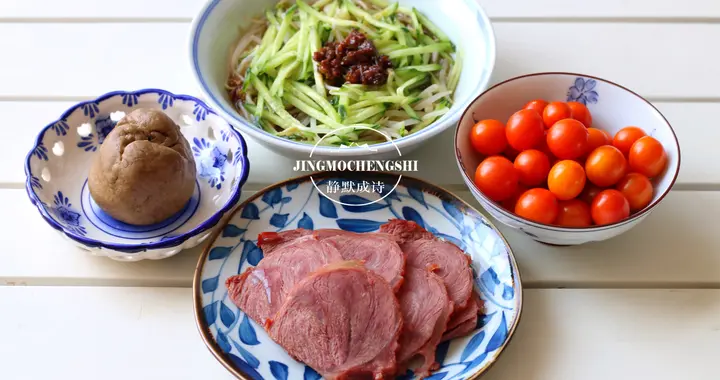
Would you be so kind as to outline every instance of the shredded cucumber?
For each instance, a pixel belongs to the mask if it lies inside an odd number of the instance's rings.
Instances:
[[[450,111],[454,92],[460,80],[462,53],[441,29],[417,9],[402,7],[398,3],[385,0],[304,0],[284,0],[265,12],[262,19],[256,21],[235,49],[230,63],[233,70],[227,87],[240,99],[236,105],[261,128],[269,133],[296,141],[313,144],[332,131],[333,135],[323,139],[323,145],[356,146],[384,142],[378,135],[358,127],[372,128],[397,138],[422,130]],[[346,83],[338,87],[327,85],[313,57],[326,43],[343,41],[354,30],[358,30],[368,37],[381,55],[386,55],[392,63],[387,82],[379,87]]]

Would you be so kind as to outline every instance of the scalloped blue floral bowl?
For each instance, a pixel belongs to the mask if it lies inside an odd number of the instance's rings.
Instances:
[[[246,143],[240,134],[200,100],[186,95],[176,95],[160,89],[146,89],[132,92],[111,92],[91,101],[78,103],[41,131],[26,159],[25,168],[27,179],[26,188],[30,199],[47,223],[78,246],[96,255],[127,261],[166,258],[199,244],[209,237],[220,220],[238,201],[249,172]],[[198,172],[195,193],[183,209],[169,219],[151,226],[134,226],[117,221],[102,211],[92,199],[87,188],[87,176],[92,161],[104,139],[124,115],[137,108],[150,108],[162,110],[180,126],[192,149]]]
[[[652,104],[631,90],[605,79],[577,73],[548,72],[525,75],[507,80],[492,87],[479,96],[467,109],[458,126],[455,137],[456,160],[464,181],[482,207],[503,224],[520,231],[535,240],[546,244],[568,246],[607,240],[627,232],[646,218],[671,190],[679,174],[681,157],[678,139],[669,122]],[[533,222],[505,209],[485,196],[474,184],[474,172],[484,157],[475,152],[468,137],[472,128],[479,120],[492,119],[504,121],[530,101],[542,98],[547,101],[575,101],[585,104],[592,114],[593,126],[614,135],[621,129],[628,126],[637,126],[663,144],[668,156],[668,164],[664,173],[653,179],[654,195],[650,204],[623,221],[609,225],[580,228],[561,227]]]
[[[520,319],[522,304],[522,288],[519,273],[510,247],[497,229],[480,213],[447,191],[416,179],[389,174],[360,174],[328,172],[281,182],[259,192],[239,206],[222,229],[217,230],[200,259],[195,275],[193,288],[196,319],[201,336],[215,357],[236,377],[244,379],[320,379],[319,375],[312,369],[292,359],[283,348],[272,341],[261,326],[257,325],[233,304],[224,285],[227,278],[257,264],[264,256],[256,244],[258,232],[300,229],[336,228],[356,232],[371,232],[392,218],[413,220],[438,236],[458,245],[471,256],[476,289],[486,305],[475,331],[465,337],[441,344],[437,351],[437,359],[441,366],[433,375],[432,379],[475,379],[487,370],[496,360],[511,338]],[[410,372],[399,378],[412,380],[415,376]],[[331,195],[333,186],[343,196]],[[363,188],[373,189],[362,194],[356,194]],[[356,193],[346,192],[346,188],[356,189]]]

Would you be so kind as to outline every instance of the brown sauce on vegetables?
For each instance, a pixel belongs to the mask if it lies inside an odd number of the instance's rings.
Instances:
[[[339,86],[346,82],[354,84],[375,85],[381,85],[386,83],[388,78],[388,69],[392,67],[390,59],[384,55],[379,55],[373,43],[361,32],[353,30],[343,42],[330,42],[318,51],[314,53],[313,58],[318,64],[319,71],[330,85]]]

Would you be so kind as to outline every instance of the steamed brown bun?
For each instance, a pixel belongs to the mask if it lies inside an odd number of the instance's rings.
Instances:
[[[132,225],[148,225],[163,221],[181,210],[191,198],[195,188],[196,168],[190,147],[181,133],[178,125],[160,110],[138,109],[124,117],[108,135],[101,146],[90,169],[88,181],[90,194],[97,205],[115,219]]]

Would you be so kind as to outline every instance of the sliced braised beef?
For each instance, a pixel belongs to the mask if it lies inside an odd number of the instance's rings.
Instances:
[[[272,319],[283,304],[286,296],[298,282],[306,278],[309,274],[327,264],[343,261],[342,256],[332,245],[321,241],[313,236],[307,236],[293,240],[275,249],[272,254],[263,258],[257,266],[249,269],[241,275],[230,277],[226,282],[231,300],[252,319],[260,325],[266,325],[268,321]]]
[[[229,296],[233,303],[257,323],[264,326],[277,309],[282,305],[277,301],[283,298],[285,292],[282,285],[282,270],[278,268],[260,269],[254,268],[250,268],[240,275],[234,276],[227,279],[226,284]]]
[[[448,324],[447,329],[442,338],[442,341],[450,340],[458,337],[465,336],[476,328],[479,315],[482,310],[482,306],[483,302],[474,291],[467,306],[463,309],[455,312],[452,316]]]
[[[278,232],[261,233],[258,238],[258,244],[266,256],[272,255],[275,250],[291,242],[295,239],[312,234],[318,238],[336,247],[345,260],[361,260],[367,268],[375,271],[385,278],[397,292],[402,283],[405,261],[405,256],[393,235],[378,233],[369,233],[361,234],[335,229],[320,229],[313,231],[301,229]]]
[[[397,219],[393,219],[380,227],[380,232],[393,235],[397,238],[399,243],[402,243],[422,239],[435,239],[435,236],[430,232],[426,230],[416,223],[415,222]]]
[[[455,311],[465,309],[473,289],[472,272],[470,265],[470,257],[455,245],[451,243],[437,239],[432,234],[413,222],[400,220],[393,220],[379,228],[381,232],[393,234],[401,240],[401,247],[406,256],[407,265],[425,269],[429,268],[442,278],[447,288],[450,299],[454,302]]]
[[[406,363],[416,355],[422,356],[423,362],[420,368],[414,370],[415,374],[421,378],[427,376],[439,366],[435,359],[435,351],[442,338],[453,310],[453,303],[448,297],[447,291],[442,279],[431,271],[410,266],[405,273],[405,281],[398,295],[404,321],[397,358],[399,363]]]
[[[403,322],[399,304],[391,287],[381,276],[367,269],[360,262],[343,262],[329,265],[313,273],[301,281],[288,295],[269,331],[272,339],[285,348],[291,356],[313,368],[326,379],[387,378],[396,372],[396,353]]]
[[[448,324],[448,331],[469,320],[476,321],[478,316],[482,310],[483,306],[483,302],[474,290],[471,297],[471,300],[465,308],[461,310],[456,310]]]
[[[474,320],[470,320],[466,321],[459,325],[454,328],[447,331],[443,334],[442,339],[443,342],[462,337],[466,336],[476,329],[477,325],[477,315]]]
[[[304,229],[296,229],[280,232],[263,232],[258,235],[258,244],[257,244],[262,251],[264,256],[268,256],[276,249],[284,244],[291,242],[296,239],[304,236],[311,235],[312,231]]]
[[[362,234],[333,229],[324,229],[313,232],[319,239],[332,245],[338,250],[345,260],[355,260],[362,261],[367,268],[379,274],[397,291],[402,284],[405,265],[405,255],[392,235],[379,233],[368,233]]]

